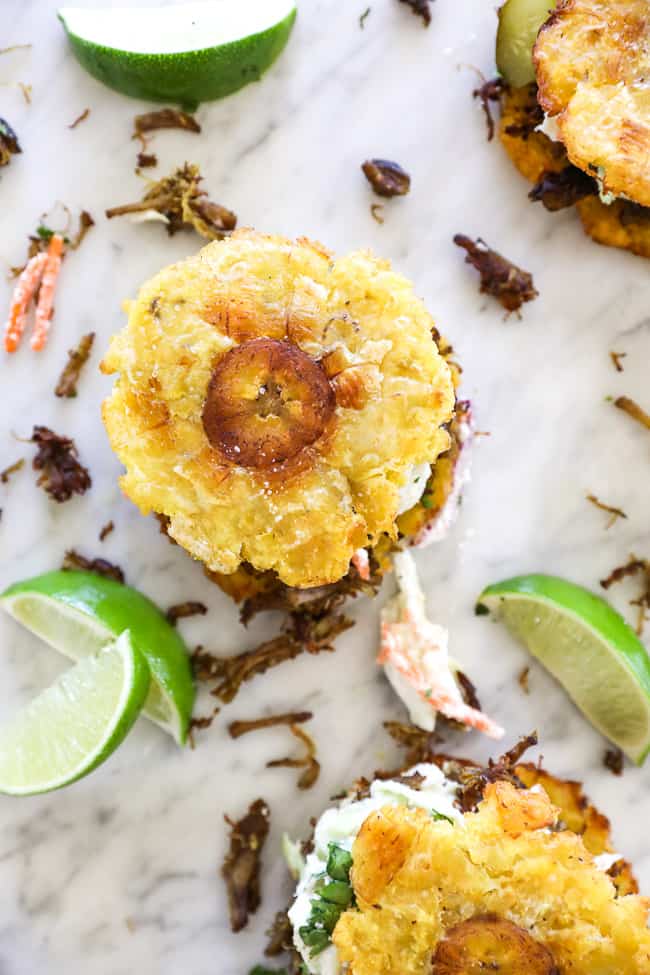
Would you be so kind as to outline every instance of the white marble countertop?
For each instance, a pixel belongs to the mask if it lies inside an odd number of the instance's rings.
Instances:
[[[647,263],[587,241],[571,213],[552,215],[526,201],[527,189],[496,143],[488,145],[479,107],[471,100],[476,68],[493,72],[494,4],[479,0],[436,0],[429,30],[397,0],[300,0],[299,19],[288,49],[264,81],[224,101],[199,108],[202,136],[166,131],[154,137],[161,175],[187,158],[200,164],[212,197],[237,211],[241,224],[290,235],[310,235],[341,251],[368,245],[413,279],[465,365],[464,394],[473,399],[484,436],[476,447],[473,480],[449,540],[418,555],[433,617],[451,629],[451,650],[477,684],[485,709],[507,727],[509,740],[537,726],[547,767],[586,782],[590,794],[613,819],[616,847],[635,862],[646,891],[650,892],[650,843],[641,809],[650,799],[650,770],[627,767],[621,780],[602,768],[603,742],[538,665],[531,663],[530,696],[525,697],[515,678],[528,659],[500,627],[473,617],[473,600],[486,583],[523,571],[555,572],[592,587],[631,552],[650,555],[646,486],[650,469],[649,434],[607,403],[605,396],[626,393],[650,408],[647,375],[650,328]],[[0,968],[4,975],[124,975],[139,972],[240,975],[261,959],[263,932],[285,892],[278,842],[283,829],[299,834],[310,817],[353,776],[396,759],[380,721],[403,711],[373,664],[379,602],[354,605],[358,626],[339,640],[336,654],[302,658],[251,682],[187,754],[143,721],[105,767],[74,787],[40,799],[0,799]],[[31,41],[32,51],[0,57],[0,113],[17,129],[25,152],[0,174],[1,225],[0,266],[22,263],[26,236],[56,199],[92,212],[98,224],[64,268],[50,346],[38,357],[26,346],[14,358],[1,357],[0,468],[33,450],[13,437],[28,437],[35,422],[75,437],[94,479],[88,495],[57,507],[38,488],[28,466],[0,491],[0,586],[58,565],[66,546],[125,565],[128,578],[164,606],[191,597],[205,600],[210,613],[182,626],[188,641],[226,652],[252,646],[269,621],[242,630],[235,609],[179,548],[174,548],[119,494],[117,465],[104,434],[98,410],[110,384],[97,373],[98,359],[123,319],[120,304],[153,271],[201,245],[192,233],[168,239],[160,226],[104,220],[104,208],[139,196],[131,122],[147,106],[109,91],[84,74],[67,50],[52,0],[2,0],[2,46]],[[245,934],[230,934],[219,870],[225,843],[224,812],[237,816],[259,795],[271,804],[273,829],[264,856],[263,905]],[[299,796],[291,770],[265,770],[265,762],[286,749],[285,730],[231,742],[224,731],[228,719],[305,706],[312,709],[323,769],[317,788]],[[481,236],[534,274],[541,297],[507,322],[497,303],[478,295],[477,277],[450,241],[456,231]],[[0,708],[3,715],[48,683],[64,663],[4,616],[0,620]],[[411,196],[387,203],[383,227],[369,215],[370,193],[358,167],[369,155],[397,159],[413,176]],[[76,400],[58,401],[51,391],[70,347],[91,328],[97,332],[96,347]],[[584,501],[589,490],[629,515],[606,532],[606,516]],[[473,735],[453,743],[468,754],[488,755],[489,743]],[[31,106],[6,82],[19,79],[34,85]],[[623,374],[613,371],[609,350],[627,352]],[[103,546],[96,534],[110,517],[117,527]],[[633,619],[626,587],[612,597]],[[91,116],[73,132],[66,127],[88,106]],[[0,280],[0,305],[7,307],[11,287]],[[371,10],[361,31],[358,18],[370,2]]]

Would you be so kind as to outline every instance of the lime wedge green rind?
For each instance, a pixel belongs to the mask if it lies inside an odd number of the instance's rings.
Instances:
[[[55,790],[71,783],[90,773],[106,760],[121,743],[137,719],[149,689],[150,672],[144,656],[133,646],[127,631],[115,642],[95,655],[88,656],[66,671],[56,682],[37,697],[9,723],[0,729],[0,793],[16,796],[26,796]]]
[[[192,111],[202,102],[220,99],[261,78],[279,56],[288,42],[297,14],[295,5],[282,20],[260,31],[225,43],[196,50],[162,53],[121,50],[78,35],[69,22],[74,10],[62,9],[58,14],[76,58],[89,74],[112,89],[129,96],[153,101],[177,103]],[[152,38],[155,38],[155,24],[156,9],[152,8]],[[113,10],[114,17],[120,16],[121,10]]]
[[[636,764],[641,764],[650,750],[650,662],[646,649],[629,625],[604,599],[584,588],[556,577],[538,574],[512,578],[486,588],[476,604],[493,612],[562,685],[595,727],[618,745]]]
[[[98,651],[128,629],[135,647],[146,659],[153,678],[144,710],[145,714],[171,734],[180,745],[186,742],[195,693],[188,653],[182,638],[153,603],[137,590],[89,572],[55,571],[14,584],[0,595],[0,605],[18,621],[58,651],[75,660]]]

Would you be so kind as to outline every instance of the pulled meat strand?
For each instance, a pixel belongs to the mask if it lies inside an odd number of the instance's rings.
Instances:
[[[74,130],[75,128],[89,117],[90,113],[90,108],[86,108],[68,127],[70,130]]]
[[[575,166],[569,165],[558,172],[550,171],[544,172],[539,180],[529,192],[528,197],[532,202],[540,202],[550,212],[555,212],[573,206],[581,200],[598,194],[598,185],[594,178]]]
[[[73,398],[77,396],[77,386],[81,373],[91,354],[95,336],[94,331],[82,336],[76,348],[68,351],[68,360],[60,376],[55,389],[55,396],[62,398]]]
[[[101,529],[98,537],[100,542],[103,542],[109,534],[113,532],[115,527],[114,522],[110,519]]]
[[[620,396],[614,402],[615,407],[623,411],[646,428],[650,430],[650,415],[632,399],[626,396]]]
[[[466,262],[478,270],[480,275],[480,291],[496,298],[509,313],[519,310],[524,303],[532,300],[538,296],[531,274],[517,266],[497,252],[493,250],[480,238],[475,241],[462,234],[456,234],[453,239],[454,243],[466,251]]]
[[[24,466],[25,462],[24,458],[20,458],[0,472],[0,483],[7,484],[13,474],[21,470]]]
[[[68,549],[65,554],[61,567],[65,571],[75,570],[88,571],[123,584],[125,581],[125,576],[123,570],[118,566],[102,558],[88,559],[74,549]]]
[[[320,765],[315,756],[316,748],[314,741],[304,730],[292,723],[289,727],[292,733],[305,747],[305,755],[298,758],[289,757],[281,759],[272,760],[266,763],[268,768],[275,768],[284,767],[300,769],[304,770],[297,780],[298,789],[305,790],[311,788],[316,782],[320,773]]]
[[[483,797],[486,786],[491,783],[499,781],[509,782],[519,789],[524,787],[516,774],[515,769],[523,754],[538,743],[538,737],[535,732],[523,738],[512,748],[496,760],[489,759],[487,767],[476,767],[451,760],[444,764],[445,773],[459,784],[457,799],[460,809],[465,812],[475,811]]]
[[[186,618],[197,615],[203,615],[207,614],[208,610],[207,606],[201,602],[197,601],[186,601],[172,606],[167,610],[166,615],[167,620],[174,626],[178,619]]]
[[[83,495],[91,486],[92,482],[88,470],[79,462],[77,449],[72,439],[58,435],[45,426],[34,426],[30,441],[39,447],[32,463],[33,469],[40,472],[36,485],[42,487],[55,502],[62,503],[67,501],[75,494]]]
[[[606,525],[606,529],[608,529],[615,523],[618,518],[627,519],[627,515],[622,509],[608,505],[599,500],[594,494],[587,494],[586,499],[597,508],[609,514],[610,516]]]
[[[487,131],[487,141],[492,142],[495,132],[495,124],[491,109],[490,102],[500,102],[503,93],[508,87],[506,82],[501,77],[496,77],[492,79],[484,80],[482,84],[472,92],[473,98],[479,99],[485,116]]]
[[[164,108],[137,115],[134,120],[134,132],[133,137],[137,138],[146,133],[162,129],[180,129],[196,133],[201,133],[201,127],[197,120],[190,114],[179,109],[171,108]]]
[[[267,803],[261,798],[251,804],[247,813],[240,821],[234,821],[226,815],[225,820],[231,829],[229,850],[224,860],[222,874],[226,884],[228,898],[231,930],[236,933],[243,929],[248,923],[250,915],[256,912],[261,902],[260,882],[261,854],[268,835],[270,823],[270,812]]]
[[[236,720],[231,722],[228,727],[228,732],[231,738],[237,739],[244,735],[257,730],[284,725],[290,726],[307,722],[313,718],[313,713],[309,711],[302,711],[298,712],[291,712],[259,718],[251,720]]]

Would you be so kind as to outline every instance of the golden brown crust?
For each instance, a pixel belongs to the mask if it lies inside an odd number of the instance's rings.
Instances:
[[[128,326],[113,339],[102,369],[121,374],[102,411],[112,445],[127,469],[121,486],[145,514],[152,510],[169,517],[168,534],[211,570],[228,575],[246,560],[261,572],[272,570],[289,586],[311,588],[343,578],[355,551],[384,537],[395,537],[399,491],[414,464],[433,461],[450,443],[445,427],[452,415],[454,399],[452,372],[436,348],[431,317],[406,280],[366,252],[337,259],[310,242],[241,231],[162,272],[144,286],[130,308]],[[217,411],[207,409],[209,436],[203,422],[207,388],[231,353],[261,339],[296,350],[311,371],[308,381],[291,384],[279,365],[277,398],[285,412],[269,452],[291,461],[290,476],[265,479],[253,464],[264,434],[266,404],[248,403],[245,423],[234,400],[250,394],[237,383],[238,370],[232,370]],[[243,372],[252,381],[273,373],[271,361],[254,357]],[[337,402],[325,430],[317,430],[317,405],[331,398]],[[291,420],[291,401],[299,386],[302,414]],[[245,448],[247,467],[237,462],[235,447]]]
[[[547,949],[560,973],[591,975],[596,971],[615,972],[619,975],[640,975],[650,970],[650,932],[647,928],[648,901],[635,895],[619,896],[610,879],[594,862],[581,837],[569,831],[540,826],[555,820],[559,812],[542,791],[536,794],[535,815],[531,817],[530,794],[504,782],[489,787],[476,813],[467,813],[459,825],[434,820],[424,810],[386,806],[367,820],[354,845],[352,879],[359,906],[342,914],[332,935],[342,963],[349,966],[350,975],[430,975],[432,955],[450,930],[470,918],[486,914],[513,923]],[[378,869],[376,853],[388,834],[391,840]],[[506,824],[517,826],[513,831],[504,829],[504,806],[508,809]]]
[[[549,115],[556,116],[559,130],[571,163],[592,174],[600,171],[606,191],[650,207],[650,94],[647,83],[650,72],[650,12],[646,0],[563,0],[540,31],[533,52],[541,106]]]
[[[554,141],[542,132],[527,129],[529,120],[533,117],[536,100],[536,85],[520,88],[508,88],[503,92],[501,100],[501,116],[499,124],[499,138],[510,159],[521,174],[532,183],[538,183],[545,173],[560,172],[571,164],[562,143]],[[599,196],[593,195],[579,201],[575,204],[586,234],[598,243],[626,250],[643,257],[650,257],[650,208],[642,208],[623,200],[615,201],[609,205],[602,202]]]

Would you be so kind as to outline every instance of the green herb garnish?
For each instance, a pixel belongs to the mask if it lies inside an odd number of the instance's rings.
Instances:
[[[445,821],[454,826],[454,820],[450,817],[435,810],[431,810],[430,813],[431,816],[434,821]]]
[[[342,913],[354,903],[354,893],[349,879],[352,865],[352,856],[348,851],[333,842],[328,845],[328,856],[325,873],[320,876],[315,886],[316,897],[311,901],[311,911],[306,924],[299,928],[299,934],[303,942],[310,950],[310,957],[317,955],[327,948],[331,942],[331,935]]]
[[[349,881],[350,872],[352,865],[352,857],[350,853],[341,847],[334,843],[330,843],[328,847],[328,857],[326,869],[327,873],[333,880],[344,881]]]
[[[434,508],[434,503],[431,497],[427,495],[423,495],[421,499],[421,503],[424,508],[429,509]]]

